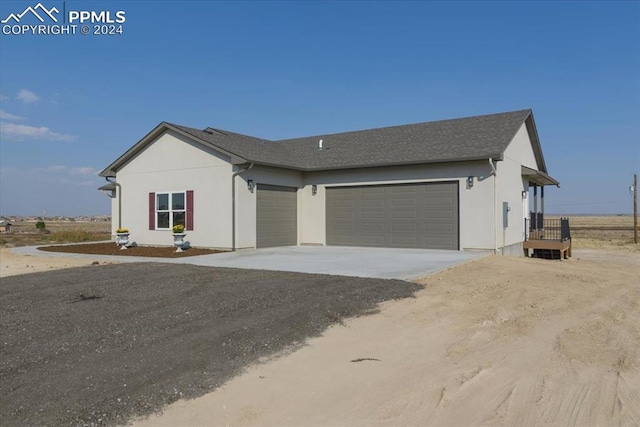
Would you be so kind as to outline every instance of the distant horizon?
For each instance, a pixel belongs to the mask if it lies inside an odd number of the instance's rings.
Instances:
[[[613,216],[626,216],[633,217],[633,213],[599,213],[601,214],[593,213],[563,213],[545,212],[545,216],[592,216],[596,217]],[[49,215],[45,216],[45,219],[49,218],[64,217],[68,218],[87,217],[106,217],[111,218],[111,214],[94,214],[90,215],[84,214],[79,215]],[[0,214],[0,217],[5,218],[35,218],[42,216],[37,214],[19,215],[10,215]]]

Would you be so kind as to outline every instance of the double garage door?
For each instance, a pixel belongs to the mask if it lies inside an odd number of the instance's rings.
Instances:
[[[380,247],[454,249],[459,249],[458,204],[458,182],[452,182],[338,187],[326,188],[326,245]],[[257,247],[289,246],[297,244],[297,188],[257,184]]]
[[[458,182],[453,182],[427,183],[342,187],[327,188],[326,197],[326,209],[327,245],[443,249],[459,249],[458,206]]]

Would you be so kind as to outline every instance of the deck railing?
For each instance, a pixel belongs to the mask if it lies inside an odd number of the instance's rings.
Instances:
[[[568,218],[550,219],[544,219],[541,213],[531,213],[530,219],[525,219],[525,234],[526,240],[549,240],[564,241],[571,238],[570,227]]]

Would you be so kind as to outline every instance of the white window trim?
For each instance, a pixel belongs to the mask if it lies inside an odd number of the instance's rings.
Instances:
[[[159,191],[155,193],[155,230],[163,231],[167,231],[172,230],[173,224],[173,212],[184,212],[185,218],[185,228],[186,230],[187,202],[187,190],[176,190],[174,191]],[[168,205],[170,209],[172,205],[171,201],[172,198],[171,194],[182,193],[184,197],[184,210],[158,210],[158,195],[168,194],[169,196]],[[158,225],[158,212],[169,212],[169,228],[160,228]]]

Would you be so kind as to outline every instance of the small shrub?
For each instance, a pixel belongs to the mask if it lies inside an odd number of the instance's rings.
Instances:
[[[37,221],[35,224],[36,230],[37,228],[40,232],[41,231],[45,229],[46,229],[46,225],[44,221]]]

